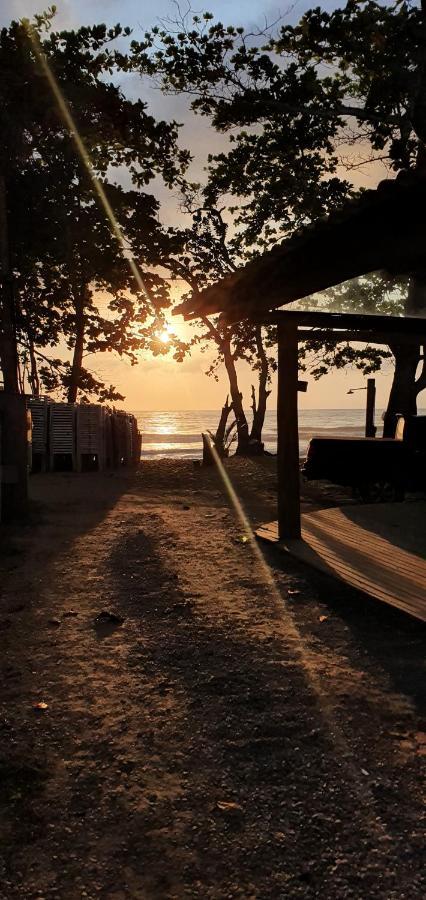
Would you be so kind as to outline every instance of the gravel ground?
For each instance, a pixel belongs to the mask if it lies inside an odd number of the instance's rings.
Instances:
[[[1,900],[107,898],[112,900],[172,898],[297,898],[415,900],[425,897],[423,776],[426,756],[424,673],[424,626],[269,551],[265,557],[247,538],[217,474],[185,462],[147,462],[137,475],[45,475],[32,478],[34,509],[30,524],[1,531],[1,661],[0,776]],[[272,461],[229,461],[227,470],[253,522],[272,517],[275,480]],[[305,504],[319,502],[311,493]]]

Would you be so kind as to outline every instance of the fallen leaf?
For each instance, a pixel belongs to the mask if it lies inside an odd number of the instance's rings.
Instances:
[[[44,702],[38,702],[34,704],[33,707],[36,710],[45,710],[48,708],[48,704]]]
[[[242,809],[241,805],[235,802],[229,801],[217,801],[217,808],[222,811],[228,811],[237,810],[241,811]]]
[[[296,596],[301,594],[300,590],[296,589],[288,589],[287,591],[287,595],[290,596]]]
[[[321,623],[327,620],[328,618],[329,617],[325,615],[321,615],[319,618],[319,622],[321,622]]]
[[[362,768],[361,771],[362,774],[366,776],[369,776],[369,772],[366,769]]]

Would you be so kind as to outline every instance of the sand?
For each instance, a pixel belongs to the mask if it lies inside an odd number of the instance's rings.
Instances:
[[[127,898],[297,898],[423,898],[425,894],[422,789],[426,750],[424,707],[424,626],[270,551],[263,561],[246,537],[217,473],[181,461],[147,462],[135,475],[42,475],[31,478],[33,509],[29,524],[1,530],[1,601],[0,837],[3,850],[0,879],[1,900],[44,898]],[[274,518],[275,481],[274,460],[229,461],[226,468],[253,524]],[[312,490],[305,500],[306,509],[325,500]],[[339,502],[338,492],[326,502]]]

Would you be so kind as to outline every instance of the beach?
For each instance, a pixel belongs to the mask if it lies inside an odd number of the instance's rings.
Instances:
[[[306,898],[424,898],[426,888],[422,855],[424,824],[419,786],[426,757],[423,666],[424,628],[418,622],[270,551],[259,557],[233,509],[222,481],[214,470],[177,459],[146,461],[137,473],[37,475],[31,479],[32,512],[29,524],[2,530],[0,563],[2,708],[0,742],[2,868],[0,896],[6,900],[109,898]],[[271,459],[227,461],[226,471],[253,526],[275,515],[276,463]],[[310,490],[305,496],[304,509],[343,499]]]

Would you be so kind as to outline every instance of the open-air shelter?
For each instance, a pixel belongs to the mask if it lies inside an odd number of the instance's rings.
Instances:
[[[299,233],[221,281],[194,295],[179,308],[187,319],[218,312],[230,322],[246,320],[277,325],[278,357],[278,393],[277,416],[278,456],[277,462],[278,488],[277,521],[259,530],[260,537],[280,542],[299,556],[341,577],[371,594],[410,611],[426,620],[426,545],[419,546],[416,536],[419,527],[411,528],[417,553],[387,545],[384,528],[368,558],[357,558],[359,543],[372,545],[372,534],[366,535],[366,527],[351,521],[345,546],[339,553],[337,535],[342,535],[342,516],[328,516],[327,527],[323,522],[311,523],[309,534],[300,512],[300,470],[298,428],[298,344],[300,340],[323,338],[338,343],[342,340],[389,344],[426,344],[426,310],[413,308],[407,316],[374,315],[326,312],[315,309],[284,309],[280,308],[353,278],[379,270],[391,276],[411,275],[426,283],[426,179],[407,175],[381,183],[377,189],[349,202],[338,212]],[[407,514],[396,505],[402,519]],[[398,568],[407,574],[398,577]],[[325,532],[318,537],[318,526]],[[387,557],[390,565],[382,564]]]

